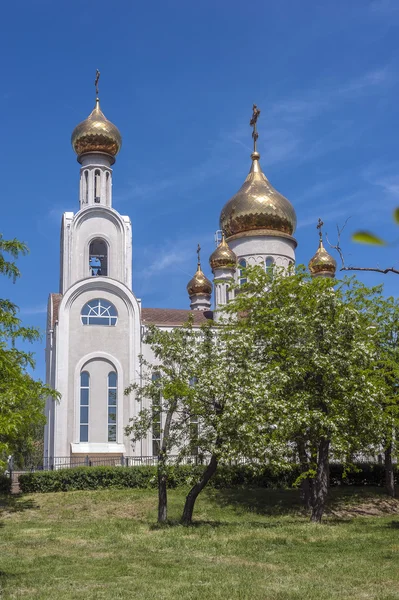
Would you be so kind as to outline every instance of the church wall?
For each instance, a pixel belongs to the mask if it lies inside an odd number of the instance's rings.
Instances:
[[[62,266],[61,281],[61,292],[65,292],[68,288],[76,282],[91,276],[91,269],[89,263],[89,250],[92,240],[103,239],[107,247],[108,263],[107,276],[122,282],[131,288],[131,260],[132,256],[131,225],[128,217],[121,217],[115,210],[100,206],[91,206],[78,212],[72,219],[68,212],[64,217],[62,235],[62,251],[61,262]]]
[[[229,241],[229,247],[234,251],[237,256],[238,260],[245,259],[248,266],[260,265],[264,267],[267,256],[273,258],[274,262],[278,266],[287,268],[291,262],[295,263],[295,250],[296,244],[295,240],[276,236],[260,235],[258,236],[249,236]],[[239,268],[236,272],[236,277],[239,278]]]
[[[60,333],[57,344],[57,367],[56,388],[62,393],[62,400],[56,408],[56,446],[54,452],[55,456],[67,456],[71,452],[90,453],[96,452],[115,453],[120,452],[131,454],[131,448],[122,434],[129,418],[137,408],[132,396],[124,396],[124,390],[136,377],[140,340],[138,304],[133,307],[128,298],[129,292],[119,295],[106,289],[112,287],[112,283],[104,278],[94,278],[86,283],[89,289],[84,289],[85,283],[77,284],[76,290],[70,302],[63,301],[60,309],[59,322]],[[81,319],[81,310],[86,303],[99,298],[111,302],[118,311],[118,320],[116,326],[94,325],[83,325]],[[90,375],[89,420],[89,439],[87,443],[80,442],[79,430],[80,408],[80,371],[88,371]],[[118,374],[118,385],[117,438],[115,443],[108,442],[108,374],[111,370]]]

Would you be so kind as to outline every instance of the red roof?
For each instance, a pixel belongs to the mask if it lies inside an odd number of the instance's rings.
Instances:
[[[55,324],[55,323],[58,319],[59,309],[60,304],[62,300],[62,294],[57,293],[53,293],[51,294],[50,294],[51,312],[51,327],[53,328]]]
[[[213,319],[213,311],[201,311],[195,310],[175,309],[151,308],[143,308],[141,312],[141,316],[143,324],[152,324],[162,326],[181,326],[188,321],[189,316],[193,316],[193,323],[195,326],[199,326],[209,320]]]
[[[199,326],[209,320],[213,319],[213,311],[203,311],[180,309],[146,308],[142,308],[141,315],[142,323],[148,325],[152,324],[162,326],[183,326],[188,320],[189,316],[193,316],[193,322],[194,326]],[[59,307],[62,300],[62,294],[54,293],[50,294],[51,312],[51,325],[53,328],[55,323],[58,319]]]

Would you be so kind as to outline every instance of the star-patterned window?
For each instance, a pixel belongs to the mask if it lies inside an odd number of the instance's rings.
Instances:
[[[118,314],[114,305],[105,299],[95,299],[85,304],[81,312],[81,318],[83,325],[92,325],[115,326],[118,318]]]

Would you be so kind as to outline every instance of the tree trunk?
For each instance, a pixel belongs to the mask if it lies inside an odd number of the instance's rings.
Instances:
[[[194,507],[197,498],[200,493],[204,488],[216,471],[218,463],[218,458],[213,454],[210,461],[203,474],[199,482],[196,483],[191,489],[186,497],[186,499],[183,511],[181,522],[186,525],[192,524],[192,519]]]
[[[392,458],[392,442],[387,447],[384,452],[385,464],[385,485],[388,496],[395,497],[395,491],[394,472]]]
[[[301,480],[300,495],[304,505],[306,509],[311,509],[312,483],[312,479],[307,477]],[[298,455],[300,461],[301,473],[303,474],[309,470],[309,461],[308,456],[306,452],[305,442],[301,440],[297,442]]]
[[[158,479],[158,523],[167,522],[167,480],[166,465],[165,456],[160,455],[158,461],[158,467],[157,471]]]
[[[167,451],[169,444],[170,427],[171,427],[172,418],[176,408],[176,402],[169,409],[166,416],[165,425],[162,439],[162,443],[158,457],[157,473],[158,483],[158,522],[163,523],[167,521],[167,467],[166,463],[167,457]]]
[[[324,512],[326,499],[328,494],[329,468],[329,449],[330,441],[326,439],[322,439],[318,448],[318,458],[316,476],[313,483],[311,522],[320,523]]]

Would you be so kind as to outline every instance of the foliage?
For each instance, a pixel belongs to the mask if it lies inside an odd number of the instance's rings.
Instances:
[[[11,486],[12,482],[10,477],[3,474],[0,474],[0,494],[9,494],[11,491]]]
[[[348,462],[354,453],[364,450],[381,439],[382,418],[379,408],[382,393],[377,385],[374,366],[376,357],[374,328],[369,327],[368,317],[364,312],[365,299],[371,299],[376,291],[357,284],[353,279],[338,283],[324,278],[312,278],[301,268],[287,276],[277,269],[272,273],[266,273],[261,267],[247,270],[247,282],[227,308],[230,314],[242,315],[235,325],[255,333],[256,351],[253,358],[259,375],[247,381],[247,395],[257,394],[260,383],[269,390],[258,405],[259,417],[263,423],[252,420],[256,427],[252,433],[252,449],[262,458],[266,450],[270,454],[270,446],[282,449],[276,455],[280,461],[298,455],[303,467],[303,475],[312,485],[308,499],[312,509],[312,519],[320,521],[328,487],[328,463],[332,455],[339,460]]]
[[[361,243],[376,245],[387,245],[386,241],[372,233],[367,231],[356,231],[352,236],[353,241]],[[396,224],[399,225],[399,206],[393,211],[393,219]]]
[[[40,338],[38,329],[23,326],[17,315],[18,309],[10,300],[0,299],[0,466],[5,466],[7,455],[12,454],[17,451],[20,445],[27,442],[33,435],[38,426],[43,425],[45,421],[43,411],[46,397],[51,396],[56,397],[56,393],[51,390],[39,381],[35,381],[28,373],[28,369],[34,367],[33,355],[17,347],[19,342],[32,342]],[[0,234],[0,273],[9,277],[14,281],[20,274],[14,260],[6,260],[7,253],[13,259],[27,252],[26,246],[17,240],[5,241]]]
[[[39,471],[20,474],[19,478],[20,488],[23,493],[43,493],[78,490],[90,490],[108,488],[118,488],[157,489],[157,470],[155,466],[115,467],[100,467],[81,467],[52,471]],[[236,487],[289,488],[294,486],[301,472],[299,464],[293,464],[279,470],[271,466],[241,465],[219,465],[218,469],[208,485],[216,489],[226,489]],[[343,464],[334,463],[330,464],[330,485],[335,486],[339,485],[362,486],[384,486],[384,466],[377,463],[356,463],[350,472]],[[170,465],[166,468],[168,473],[167,484],[169,489],[191,486],[203,476],[205,465]],[[6,492],[11,480],[4,476],[0,481],[0,491]]]
[[[196,498],[216,471],[218,462],[231,459],[242,454],[246,445],[246,423],[256,417],[256,405],[267,393],[267,388],[261,383],[248,395],[246,388],[250,381],[257,377],[257,365],[248,358],[253,349],[252,334],[249,330],[223,326],[217,329],[208,325],[196,330],[189,321],[184,327],[168,331],[162,331],[154,327],[150,329],[146,340],[155,355],[155,361],[141,361],[145,383],[142,388],[134,387],[138,398],[145,406],[125,431],[135,441],[148,435],[152,425],[154,410],[159,411],[160,406],[165,415],[158,466],[159,472],[165,469],[165,458],[172,449],[182,458],[194,454],[211,457],[201,480],[195,483],[188,495],[182,519],[190,523]],[[166,473],[161,473],[160,486],[165,484]],[[160,504],[165,501],[165,493],[160,493]],[[165,512],[160,520],[165,520]]]

